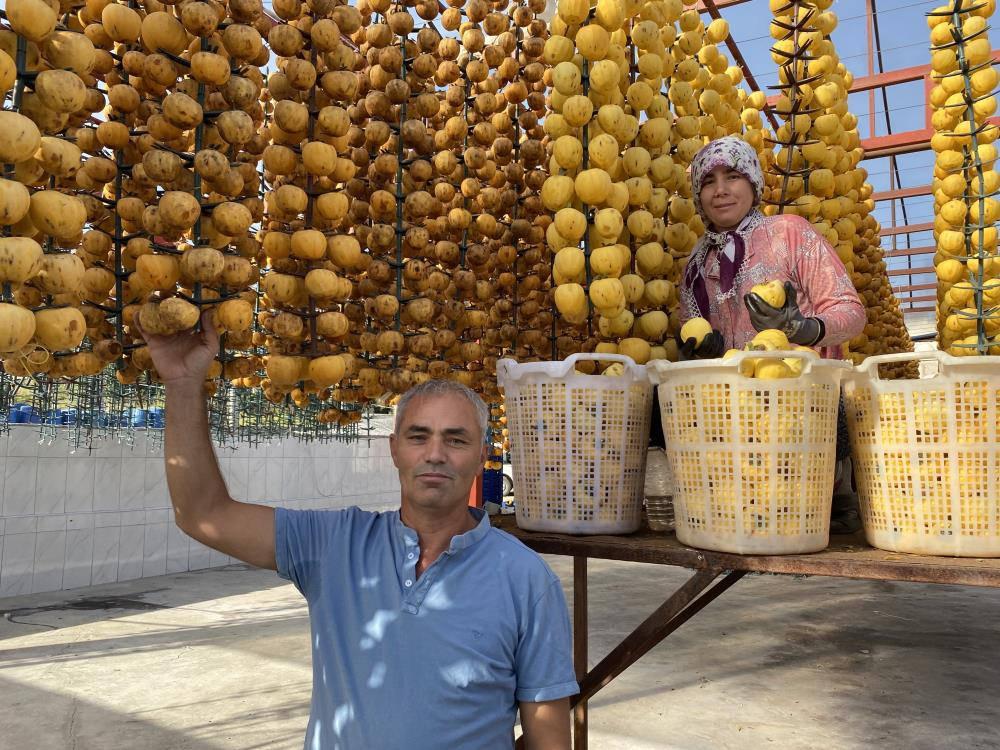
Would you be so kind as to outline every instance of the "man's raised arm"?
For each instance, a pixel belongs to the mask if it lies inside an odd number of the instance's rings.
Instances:
[[[270,507],[239,502],[231,497],[225,484],[210,440],[204,385],[205,377],[218,349],[218,336],[213,326],[210,312],[202,316],[202,332],[190,331],[170,336],[159,336],[143,333],[158,373],[165,386],[166,402],[165,460],[167,481],[177,525],[192,538],[225,554],[263,568],[276,569],[274,509]]]

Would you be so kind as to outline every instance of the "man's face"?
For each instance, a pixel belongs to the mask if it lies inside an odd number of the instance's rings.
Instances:
[[[409,403],[396,432],[390,436],[391,455],[399,472],[403,506],[408,504],[424,510],[447,511],[467,504],[470,490],[475,477],[481,472],[487,454],[474,407],[460,394],[446,394],[439,396],[417,397]]]

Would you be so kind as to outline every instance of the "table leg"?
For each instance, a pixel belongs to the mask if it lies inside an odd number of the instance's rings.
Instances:
[[[573,645],[575,673],[578,681],[582,681],[588,672],[588,619],[587,558],[583,556],[573,556],[574,573],[573,594]],[[587,713],[587,700],[581,700],[573,709],[573,750],[587,750],[588,740]]]
[[[572,705],[585,702],[682,624],[729,588],[745,574],[740,571],[731,571],[713,586],[713,582],[722,571],[718,570],[700,570],[673,594],[580,681],[580,693],[571,700]]]

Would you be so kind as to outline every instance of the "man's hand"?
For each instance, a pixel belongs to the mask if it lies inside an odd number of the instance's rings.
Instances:
[[[219,348],[219,337],[213,325],[211,312],[204,312],[201,317],[202,331],[188,331],[169,336],[154,335],[137,328],[147,343],[155,367],[166,388],[166,423],[164,452],[167,482],[175,515],[175,521],[181,530],[199,542],[223,553],[263,568],[276,569],[275,544],[275,513],[273,508],[235,501],[230,495],[221,474],[210,439],[203,383]]]
[[[149,334],[137,326],[147,345],[156,370],[164,384],[187,382],[195,382],[200,385],[205,379],[213,361],[219,351],[219,336],[213,324],[211,311],[204,311],[201,317],[201,331],[191,330],[168,336]]]
[[[744,303],[747,308],[751,322],[758,332],[769,329],[774,329],[783,331],[791,343],[808,346],[813,346],[825,336],[824,326],[819,318],[805,317],[800,310],[797,303],[797,291],[791,283],[786,281],[784,285],[786,301],[782,308],[773,307],[756,294],[752,292],[744,296]]]
[[[687,361],[695,359],[712,359],[721,357],[725,350],[724,338],[720,332],[713,330],[705,336],[700,345],[696,345],[696,341],[693,337],[681,342],[679,335],[676,339],[679,361]]]

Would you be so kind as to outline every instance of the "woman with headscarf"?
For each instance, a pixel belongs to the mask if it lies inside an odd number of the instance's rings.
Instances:
[[[727,348],[742,349],[758,332],[767,329],[781,329],[793,344],[813,347],[824,358],[843,358],[842,344],[861,333],[867,321],[866,312],[845,267],[831,245],[802,217],[789,214],[766,216],[759,210],[765,184],[758,156],[752,146],[732,135],[712,141],[700,150],[691,164],[692,196],[707,229],[690,256],[680,286],[681,321],[702,316],[714,329],[696,348],[694,339],[678,342],[681,359],[721,357]],[[838,427],[837,482],[834,493],[831,532],[850,533],[860,527],[851,481],[846,423],[842,409]],[[775,280],[784,284],[786,300],[782,308],[772,307],[750,288]]]
[[[687,262],[680,289],[681,321],[700,316],[710,322],[714,332],[696,349],[691,341],[681,343],[684,357],[720,357],[726,348],[741,348],[761,330],[781,329],[792,343],[813,347],[825,358],[842,358],[841,345],[862,332],[867,316],[845,267],[830,244],[803,217],[788,214],[765,216],[759,209],[765,181],[755,149],[737,137],[729,136],[712,141],[700,150],[691,164],[692,196],[707,229]],[[774,280],[784,283],[787,300],[782,308],[773,308],[750,288]]]

